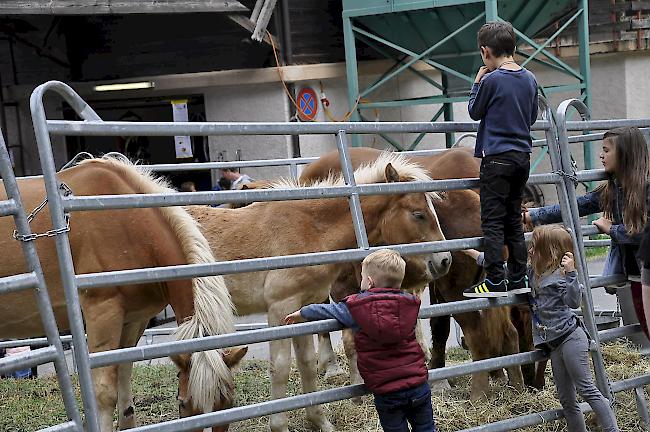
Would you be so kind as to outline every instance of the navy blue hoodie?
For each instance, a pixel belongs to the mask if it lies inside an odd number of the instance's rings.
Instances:
[[[474,120],[480,120],[475,151],[475,158],[499,154],[509,151],[516,151],[530,153],[532,149],[532,140],[530,134],[530,128],[537,118],[538,106],[537,83],[533,74],[524,68],[517,71],[498,69],[485,75],[478,84],[474,84],[471,90],[468,108],[470,117]]]

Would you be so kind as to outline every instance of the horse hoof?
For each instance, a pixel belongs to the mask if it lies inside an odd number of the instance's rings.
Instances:
[[[338,363],[336,363],[328,365],[324,377],[325,381],[329,381],[331,379],[345,374],[344,370],[341,367]]]
[[[446,378],[445,380],[437,380],[430,383],[431,391],[434,392],[440,392],[451,389],[451,386]]]
[[[312,421],[313,429],[317,431],[324,432],[334,432],[335,430],[333,425],[326,419],[320,419],[317,421]]]

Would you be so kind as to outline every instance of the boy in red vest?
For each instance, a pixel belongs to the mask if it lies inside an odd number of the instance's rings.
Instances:
[[[366,386],[371,390],[382,427],[386,432],[407,432],[409,423],[413,432],[435,432],[428,375],[423,352],[415,336],[415,328],[420,306],[420,299],[400,289],[405,271],[405,262],[397,252],[387,249],[382,249],[367,256],[362,263],[361,293],[346,297],[342,302],[335,304],[315,304],[307,306],[286,316],[286,324],[293,324],[302,318],[306,320],[335,319],[355,332],[355,344],[358,356],[358,367]]]

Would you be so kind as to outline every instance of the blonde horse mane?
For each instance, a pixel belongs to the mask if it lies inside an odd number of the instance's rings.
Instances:
[[[385,179],[385,168],[390,163],[400,176],[412,181],[417,181],[428,182],[432,180],[425,169],[419,164],[403,154],[389,151],[383,151],[376,160],[371,162],[360,165],[354,172],[354,177],[357,184],[367,184],[383,182]],[[283,178],[276,180],[271,183],[271,188],[291,188],[322,187],[345,186],[345,181],[342,174],[334,174],[330,173],[328,177],[324,179],[318,179],[312,182],[301,182],[297,179]],[[440,195],[435,192],[427,192],[427,196],[435,200],[441,200]]]
[[[192,279],[194,299],[194,315],[181,324],[175,332],[175,339],[184,340],[234,332],[234,306],[222,276],[208,276]],[[220,349],[192,353],[189,383],[189,390],[194,406],[206,412],[211,412],[218,395],[217,391],[226,399],[233,400],[234,384],[231,372],[224,360]],[[182,207],[160,207],[161,213],[176,234],[189,264],[210,263],[215,261],[209,245],[193,218]],[[170,193],[175,192],[164,179],[154,176],[150,170],[142,165],[135,165],[125,157],[105,156],[101,158],[82,161],[79,165],[95,162],[111,167],[124,178],[128,178],[130,183],[140,193]]]

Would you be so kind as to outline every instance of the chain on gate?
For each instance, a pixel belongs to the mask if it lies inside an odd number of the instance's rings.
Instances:
[[[64,215],[66,226],[62,228],[52,229],[42,233],[19,234],[17,230],[13,230],[13,238],[19,241],[27,242],[35,240],[42,237],[53,237],[66,232],[70,232],[70,225],[69,221],[70,217],[69,213],[65,213]],[[30,224],[35,219],[39,212],[43,210],[49,201],[47,197],[27,216],[27,223]],[[58,190],[61,191],[63,198],[72,195],[72,191],[68,185],[64,183],[60,183]]]

